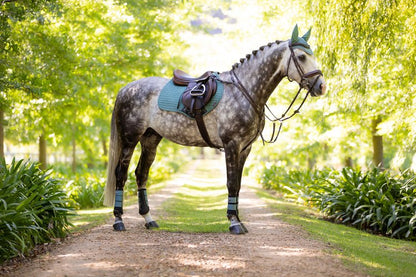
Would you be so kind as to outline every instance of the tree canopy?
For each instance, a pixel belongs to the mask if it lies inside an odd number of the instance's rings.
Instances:
[[[277,145],[264,148],[258,143],[255,151],[258,159],[298,166],[337,166],[348,164],[368,166],[381,145],[383,166],[397,168],[416,166],[415,151],[416,142],[415,93],[416,51],[413,43],[416,38],[416,13],[414,0],[351,0],[347,1],[329,0],[294,1],[276,4],[261,0],[254,2],[245,0],[204,2],[200,1],[144,1],[122,0],[96,1],[51,0],[21,1],[6,0],[1,2],[0,83],[0,136],[5,125],[5,139],[11,144],[36,143],[39,138],[45,139],[48,145],[59,148],[68,154],[81,148],[86,163],[94,163],[103,161],[97,153],[105,154],[111,111],[117,91],[127,83],[142,77],[156,75],[169,76],[174,68],[191,67],[200,71],[210,69],[221,70],[223,66],[231,65],[247,51],[276,39],[288,39],[291,30],[297,22],[303,30],[312,27],[311,44],[328,84],[328,95],[319,99],[309,99],[301,115],[286,123]],[[291,100],[293,86],[284,81],[270,101],[277,109]],[[201,61],[196,64],[185,57],[196,57]],[[191,53],[190,48],[200,51]]]

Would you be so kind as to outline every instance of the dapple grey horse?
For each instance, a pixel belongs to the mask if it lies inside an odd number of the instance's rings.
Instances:
[[[215,109],[203,117],[211,142],[217,147],[225,150],[228,196],[227,216],[230,221],[230,232],[234,234],[243,234],[248,231],[238,217],[238,201],[243,169],[246,159],[250,152],[252,143],[260,136],[265,124],[265,104],[279,83],[285,77],[295,81],[312,96],[325,94],[326,86],[321,72],[317,67],[313,53],[307,41],[310,35],[310,30],[303,36],[299,38],[297,25],[292,34],[292,38],[286,41],[275,41],[254,51],[232,67],[230,71],[220,73],[218,79],[225,85],[222,98]],[[113,226],[116,231],[126,230],[122,220],[123,208],[123,191],[132,154],[137,144],[141,144],[141,156],[135,172],[138,189],[139,212],[145,219],[146,228],[157,228],[157,223],[151,218],[146,188],[149,170],[155,158],[158,144],[164,138],[181,145],[207,147],[206,141],[202,138],[195,121],[183,114],[161,110],[158,106],[158,95],[169,80],[161,77],[148,77],[133,82],[121,89],[117,96],[112,116],[107,187],[104,201],[106,205],[114,205],[115,222]]]

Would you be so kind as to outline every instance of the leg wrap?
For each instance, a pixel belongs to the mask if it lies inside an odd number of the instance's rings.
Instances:
[[[228,201],[227,214],[229,217],[233,215],[239,216],[238,215],[238,197],[228,197]]]
[[[123,213],[123,190],[116,190],[115,193],[114,213],[115,216],[120,218]]]
[[[149,211],[150,210],[148,204],[147,194],[147,190],[145,189],[140,189],[138,192],[138,196],[139,214],[142,215],[146,215]]]

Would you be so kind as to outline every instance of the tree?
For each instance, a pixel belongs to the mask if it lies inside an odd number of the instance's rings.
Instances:
[[[13,22],[17,22],[37,18],[39,22],[43,20],[42,10],[47,9],[56,9],[56,0],[3,0],[0,4],[0,76],[0,157],[4,157],[4,113],[8,111],[10,104],[16,100],[7,95],[6,91],[16,88],[19,88],[20,84],[13,77],[13,72],[10,71],[10,66],[16,61],[15,56],[18,55],[21,50],[18,40],[15,40],[11,35],[13,31],[12,28]]]
[[[5,132],[17,142],[32,142],[40,138],[40,149],[45,149],[44,142],[62,145],[66,149],[72,148],[73,164],[76,164],[75,150],[79,144],[92,164],[97,159],[99,151],[97,145],[105,144],[102,139],[108,136],[111,112],[116,93],[121,87],[138,78],[153,75],[170,74],[173,68],[185,63],[184,59],[178,58],[182,51],[174,50],[178,55],[172,55],[171,50],[183,46],[177,30],[184,28],[183,22],[175,20],[177,16],[187,13],[186,3],[179,4],[166,1],[139,2],[135,1],[60,1],[59,14],[44,10],[37,24],[30,19],[10,23],[10,36],[20,50],[13,55],[6,68],[8,81],[17,85],[5,87],[1,95],[7,95],[7,100],[16,112],[6,117],[12,123]]]
[[[323,63],[324,72],[329,82],[333,82],[330,104],[338,107],[337,114],[344,114],[345,122],[334,121],[345,126],[345,130],[353,131],[352,127],[357,123],[361,130],[356,139],[366,140],[364,136],[372,136],[373,146],[373,158],[376,166],[382,163],[383,148],[381,136],[396,133],[397,129],[393,128],[387,131],[383,126],[383,122],[390,121],[392,113],[402,110],[403,106],[398,99],[409,99],[410,94],[402,89],[414,81],[406,77],[415,67],[415,60],[406,63],[402,63],[409,52],[405,43],[409,34],[409,16],[414,18],[414,6],[411,1],[382,0],[366,1],[330,1],[310,0],[310,13],[314,15],[314,30],[317,37],[318,48],[316,54]],[[400,147],[400,140],[395,139],[396,147]]]

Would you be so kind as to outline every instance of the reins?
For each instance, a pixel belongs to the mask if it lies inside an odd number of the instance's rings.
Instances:
[[[287,67],[287,72],[286,76],[290,82],[294,81],[289,77],[289,66],[292,59],[298,72],[301,77],[301,81],[299,85],[299,89],[288,107],[284,113],[278,118],[275,116],[266,103],[265,106],[271,115],[271,117],[265,114],[265,109],[261,107],[255,102],[239,79],[234,70],[234,67],[230,72],[231,78],[231,82],[223,80],[217,79],[220,81],[225,83],[232,84],[237,87],[252,106],[260,118],[264,115],[266,119],[273,123],[273,128],[271,137],[269,140],[265,140],[262,133],[258,130],[262,139],[263,143],[272,143],[276,142],[280,134],[282,128],[283,122],[291,118],[299,113],[307,98],[311,92],[317,81],[322,74],[321,70],[314,70],[305,74],[295,55],[292,47],[298,44],[293,44],[290,40],[289,44],[289,48],[291,52]],[[309,88],[305,96],[300,104],[297,109],[293,111],[292,115],[287,116],[287,114],[292,108],[300,93],[302,89],[304,89],[308,86],[309,82],[307,78],[314,77],[312,76],[317,76],[312,84]],[[276,122],[280,123],[276,133]],[[260,123],[259,126],[260,129]]]
[[[280,134],[282,128],[283,122],[291,118],[297,114],[300,113],[300,110],[305,102],[310,93],[311,89],[316,83],[319,77],[320,76],[317,76],[314,81],[312,86],[309,89],[306,94],[301,103],[296,110],[294,110],[292,114],[288,116],[285,115],[291,110],[291,109],[293,105],[297,99],[300,93],[303,88],[300,86],[298,91],[289,106],[283,114],[278,118],[276,117],[268,106],[267,103],[265,106],[270,113],[274,118],[271,118],[265,114],[265,116],[269,121],[273,123],[273,126],[271,138],[269,140],[265,140],[262,133],[260,135],[262,139],[263,143],[275,143],[277,140]],[[276,122],[280,122],[277,132],[276,131]]]

